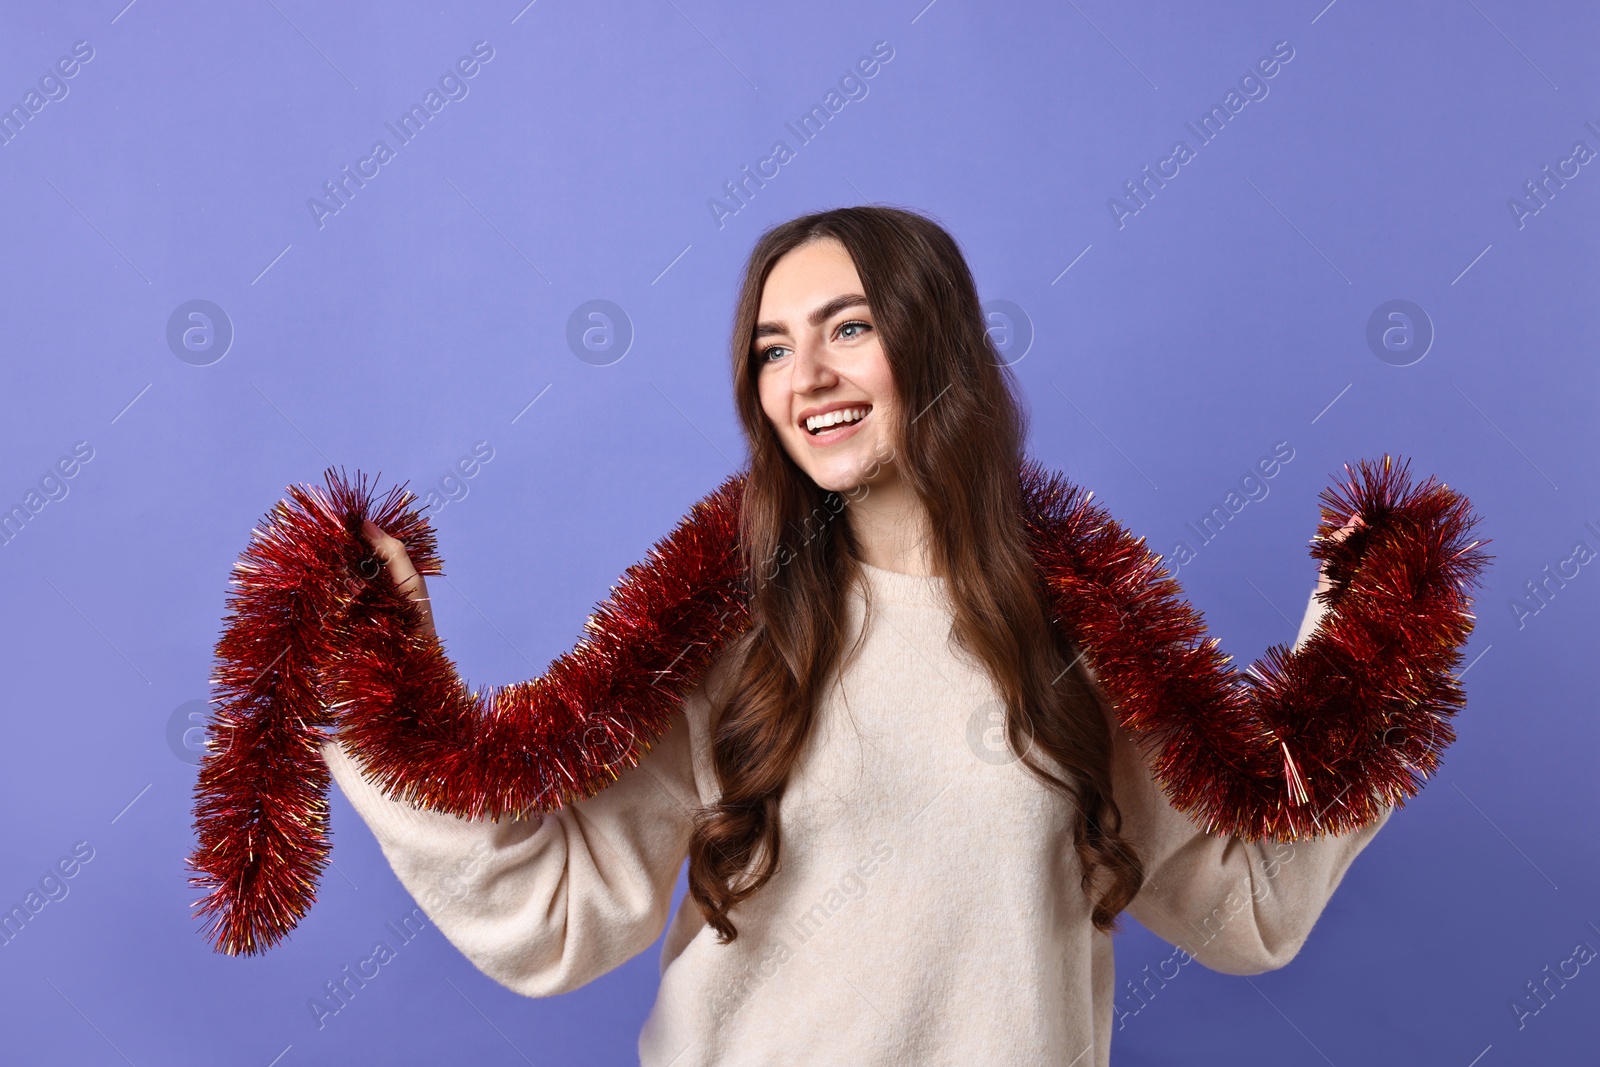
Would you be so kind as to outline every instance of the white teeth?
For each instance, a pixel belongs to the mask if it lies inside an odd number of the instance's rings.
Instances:
[[[840,423],[857,421],[865,416],[869,409],[865,407],[858,407],[837,410],[818,416],[813,416],[806,419],[805,424],[808,432],[815,432]]]

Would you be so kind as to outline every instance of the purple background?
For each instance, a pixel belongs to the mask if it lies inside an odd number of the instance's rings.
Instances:
[[[0,953],[0,1060],[24,1064],[628,1063],[655,991],[659,946],[572,995],[531,1001],[482,976],[430,927],[319,1032],[306,1002],[413,906],[361,821],[334,791],[335,855],[316,906],[291,939],[259,959],[219,956],[200,935],[182,863],[192,846],[193,701],[204,701],[231,565],[284,487],[341,464],[426,493],[482,440],[494,454],[433,518],[449,574],[432,582],[440,631],[474,685],[530,678],[568,646],[613,580],[742,459],[724,351],[738,269],[763,227],[820,207],[881,201],[933,212],[964,245],[985,297],[1021,309],[994,322],[1034,338],[1015,366],[1032,405],[1034,454],[1079,481],[1164,555],[1182,538],[1199,552],[1178,577],[1228,651],[1246,662],[1293,635],[1316,572],[1307,551],[1321,490],[1355,460],[1397,453],[1471,497],[1494,555],[1464,663],[1469,703],[1440,773],[1357,860],[1301,954],[1287,969],[1243,980],[1189,967],[1113,1036],[1117,1064],[1236,1063],[1243,1046],[1272,1064],[1592,1064],[1600,1031],[1600,974],[1588,965],[1520,1028],[1511,1000],[1600,935],[1596,712],[1590,681],[1600,569],[1591,563],[1520,617],[1512,603],[1583,543],[1600,553],[1595,437],[1597,164],[1586,165],[1520,226],[1507,202],[1581,140],[1600,150],[1596,9],[1575,2],[1122,4],[837,3],[716,5],[705,0],[319,5],[293,0],[216,4],[8,5],[0,23],[0,105],[18,103],[78,40],[94,54],[0,149],[0,312],[6,325],[0,507],[16,505],[81,440],[94,455],[0,550],[7,597],[0,904],[9,909],[79,840],[95,855]],[[336,214],[317,223],[306,202],[341,174],[479,40],[494,58]],[[880,40],[894,55],[810,143],[720,226],[707,202],[778,139]],[[567,342],[568,316],[595,298],[618,304],[635,334],[628,351],[579,359]],[[1295,456],[1208,546],[1188,530],[1281,440]],[[1295,53],[1209,145],[1186,130],[1282,39]],[[1419,304],[1437,337],[1423,358],[1368,347],[1368,317],[1396,298]],[[219,305],[236,336],[181,360],[166,340],[169,316],[196,298]],[[1120,228],[1107,203],[1182,136],[1196,155]],[[1172,950],[1135,926],[1116,945],[1123,979]]]

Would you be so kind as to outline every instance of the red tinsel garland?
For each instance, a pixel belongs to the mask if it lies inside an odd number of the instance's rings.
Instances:
[[[714,658],[750,622],[738,535],[742,474],[729,477],[626,574],[588,621],[584,638],[537,679],[469,692],[437,638],[418,634],[419,608],[385,577],[360,529],[366,517],[405,543],[419,574],[442,574],[433,532],[401,488],[374,502],[362,475],[352,484],[329,468],[323,487],[291,487],[237,563],[227,629],[217,646],[217,710],[196,787],[195,886],[208,891],[197,907],[219,952],[254,954],[280,941],[309,909],[327,858],[327,771],[319,749],[331,726],[368,775],[393,797],[466,817],[519,817],[593,795],[643,758]],[[1386,455],[1380,465],[1361,462],[1342,488],[1323,491],[1323,516],[1311,549],[1334,585],[1322,596],[1330,610],[1299,652],[1276,644],[1244,674],[1233,669],[1158,558],[1068,480],[1027,462],[1020,471],[1027,537],[1063,635],[1083,650],[1122,723],[1152,752],[1152,770],[1174,805],[1214,833],[1284,839],[1354,830],[1418,791],[1454,737],[1449,720],[1466,700],[1452,672],[1473,626],[1469,591],[1488,557],[1466,540],[1476,520],[1465,497],[1431,480],[1417,489]],[[1364,523],[1342,541],[1329,536],[1354,511]]]

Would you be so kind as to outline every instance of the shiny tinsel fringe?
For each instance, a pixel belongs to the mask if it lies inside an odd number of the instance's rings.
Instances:
[[[536,679],[469,692],[437,638],[418,635],[419,609],[387,579],[360,531],[366,517],[402,541],[420,574],[442,574],[433,532],[401,488],[376,501],[362,474],[353,482],[329,468],[325,487],[293,487],[263,522],[237,564],[225,633],[217,644],[216,711],[196,787],[193,884],[207,893],[196,906],[218,951],[254,955],[281,940],[310,908],[327,856],[327,770],[319,752],[332,727],[367,775],[393,797],[467,818],[517,818],[593,795],[643,758],[720,650],[749,627],[748,593],[738,539],[742,475],[730,476],[626,574],[588,621],[584,638]],[[1122,723],[1140,738],[1172,803],[1215,833],[1284,839],[1356,829],[1416,792],[1454,736],[1450,719],[1466,700],[1452,672],[1472,625],[1469,590],[1487,559],[1467,537],[1475,521],[1465,497],[1431,481],[1415,489],[1388,455],[1379,463],[1360,462],[1343,485],[1324,491],[1322,517],[1311,551],[1329,573],[1328,613],[1298,653],[1276,645],[1246,672],[1235,671],[1156,557],[1078,487],[1030,462],[1020,472],[1026,532],[1059,627],[1086,655]],[[1328,537],[1354,511],[1366,523],[1341,542]]]

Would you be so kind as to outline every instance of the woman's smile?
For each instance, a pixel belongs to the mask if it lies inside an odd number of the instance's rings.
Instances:
[[[845,440],[855,435],[872,411],[872,404],[857,402],[845,404],[831,404],[821,408],[814,408],[802,413],[799,421],[808,442],[815,447],[825,447]]]

